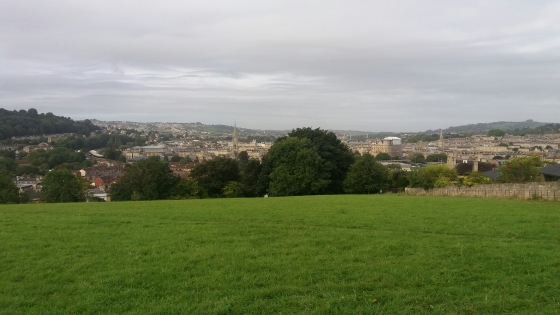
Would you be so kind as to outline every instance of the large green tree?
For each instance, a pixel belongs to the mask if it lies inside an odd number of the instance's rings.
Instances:
[[[195,180],[182,178],[173,190],[170,197],[172,199],[194,199],[207,198],[208,196],[206,191],[200,187],[199,183]]]
[[[335,133],[320,129],[320,128],[313,129],[309,128],[301,128],[291,132],[288,136],[297,136],[297,137],[310,139],[317,148],[317,152],[323,161],[323,165],[325,169],[329,174],[329,179],[331,182],[323,193],[344,193],[343,183],[347,173],[354,160],[354,155],[347,145],[341,142]]]
[[[527,157],[518,157],[511,159],[507,161],[503,165],[499,167],[500,173],[500,181],[511,183],[516,183],[533,182],[538,181],[539,177],[540,177],[539,170],[543,165],[541,160],[539,156],[535,155]]]
[[[159,157],[150,157],[150,158],[140,161],[127,167],[119,180],[111,186],[110,190],[112,200],[116,201],[137,200],[152,200],[167,199],[176,191],[176,187],[179,182],[179,178],[174,176],[167,163],[159,161]]]
[[[214,159],[205,161],[195,166],[190,173],[192,179],[197,181],[202,189],[206,191],[210,197],[219,197],[223,196],[223,190],[227,183],[232,181],[237,182],[240,177],[238,164],[236,160],[230,158],[218,157]]]
[[[255,197],[260,195],[259,182],[259,177],[262,171],[262,164],[258,160],[254,159],[250,159],[242,170],[241,175],[240,183],[243,190],[245,196],[250,197]]]
[[[316,150],[322,161],[322,170],[328,174],[328,184],[317,193],[330,194],[343,193],[343,183],[350,166],[354,160],[354,155],[347,145],[341,142],[334,133],[319,128],[313,129],[308,127],[306,128],[298,128],[291,131],[287,137],[294,137],[303,139],[307,139],[312,143]],[[276,142],[280,142],[287,138],[281,138]],[[267,172],[267,167],[265,164],[263,171]]]
[[[309,139],[293,137],[289,137],[273,144],[266,157],[267,163],[271,168],[269,188],[269,193],[274,196],[314,195],[324,192],[330,183],[329,174],[326,168],[323,160],[317,152],[317,148]]]
[[[406,171],[393,169],[394,170],[391,170],[392,175],[391,176],[391,188],[397,189],[400,192],[404,191],[406,187],[408,187],[410,184],[409,178],[410,172]]]
[[[17,187],[12,180],[10,173],[5,170],[0,169],[0,204],[10,204],[19,203],[20,198]]]
[[[239,160],[240,168],[241,169],[242,169],[246,166],[249,161],[249,156],[247,152],[248,151],[241,151],[237,156],[238,162]]]
[[[48,172],[45,176],[42,182],[41,196],[41,200],[48,203],[77,202],[86,201],[85,190],[89,184],[81,178],[76,176],[66,169],[59,169]]]
[[[11,174],[14,174],[17,169],[18,166],[13,159],[6,157],[0,156],[0,169],[2,169]]]
[[[391,178],[391,171],[385,166],[377,162],[373,156],[369,154],[365,154],[362,156],[357,158],[355,162],[352,164],[344,182],[344,188],[346,193],[355,194],[373,194],[388,190]]]
[[[390,154],[383,152],[379,153],[374,158],[379,161],[387,160],[391,160],[392,158]]]

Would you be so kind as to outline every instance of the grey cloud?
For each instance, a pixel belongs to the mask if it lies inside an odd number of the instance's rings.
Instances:
[[[431,1],[234,1],[179,1],[160,3],[149,1],[123,1],[69,2],[53,1],[20,1],[0,4],[0,106],[12,109],[32,107],[73,117],[123,120],[198,121],[209,123],[231,123],[235,118],[243,127],[287,129],[304,125],[336,129],[389,130],[422,130],[475,122],[534,119],[548,121],[558,113],[560,66],[560,5],[554,1],[471,1],[467,2]]]

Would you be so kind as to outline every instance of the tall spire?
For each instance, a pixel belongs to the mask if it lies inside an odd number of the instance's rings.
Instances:
[[[238,137],[236,127],[236,122],[234,119],[234,125],[232,141],[233,153],[233,157],[236,158],[237,158],[238,154]]]
[[[443,149],[443,142],[444,138],[443,137],[443,132],[441,128],[440,131],[440,137],[438,143],[438,147],[441,149]]]

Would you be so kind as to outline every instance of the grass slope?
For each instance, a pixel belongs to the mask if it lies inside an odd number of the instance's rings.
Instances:
[[[378,195],[372,196],[333,196],[111,203],[17,205],[0,207],[0,314],[345,314],[558,314],[560,310],[560,208],[558,203],[491,199]]]

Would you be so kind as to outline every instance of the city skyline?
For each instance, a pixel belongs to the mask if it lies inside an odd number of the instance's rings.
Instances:
[[[123,2],[68,3],[55,0],[47,2],[22,1],[0,4],[0,107],[12,110],[30,108],[78,119],[96,119],[110,121],[169,122],[231,125],[234,120],[243,128],[281,130],[310,126],[333,130],[354,130],[378,132],[421,131],[475,123],[534,120],[544,122],[557,122],[560,94],[560,4],[554,1],[472,1],[463,3],[443,1],[378,1],[264,2],[244,1],[236,2],[208,1],[152,3],[147,1]]]

